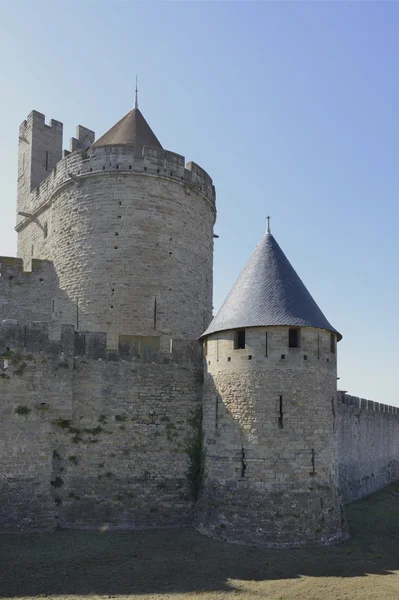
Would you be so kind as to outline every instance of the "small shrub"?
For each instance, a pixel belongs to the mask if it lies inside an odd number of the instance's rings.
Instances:
[[[76,436],[75,434],[71,440],[71,442],[77,444],[81,442],[82,440],[80,436],[76,434]]]
[[[72,433],[77,434],[81,433],[81,430],[78,428],[74,426],[70,426],[69,429],[69,433]]]
[[[123,422],[127,420],[127,415],[123,414],[116,414],[115,417],[114,417],[117,422]]]
[[[75,465],[77,465],[79,463],[79,459],[76,455],[72,455],[68,457],[68,460]]]
[[[25,416],[29,414],[31,411],[31,409],[26,406],[22,406],[20,405],[16,407],[14,412],[19,415],[21,416]]]
[[[15,375],[22,375],[24,372],[27,366],[27,363],[25,362],[21,362],[18,367],[14,372]]]
[[[98,419],[99,422],[103,424],[106,424],[107,422],[107,416],[105,414],[101,414]]]
[[[88,428],[84,429],[85,433],[88,433],[93,435],[97,435],[104,431],[104,429],[100,426],[98,426],[94,428]]]
[[[71,422],[70,420],[66,420],[60,419],[55,422],[55,423],[57,426],[63,429],[69,429]]]
[[[64,484],[64,480],[60,477],[56,477],[56,479],[50,482],[53,487],[58,488],[62,487]]]
[[[63,362],[58,363],[57,367],[60,368],[69,369],[69,365],[67,361],[63,361]]]
[[[7,373],[3,372],[0,373],[0,378],[4,380],[6,380],[10,379],[10,377]]]

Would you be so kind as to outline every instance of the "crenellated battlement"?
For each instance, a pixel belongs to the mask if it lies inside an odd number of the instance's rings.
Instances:
[[[53,296],[54,274],[54,268],[52,261],[32,259],[32,271],[24,271],[24,264],[22,259],[10,257],[0,257],[0,319],[7,319],[43,320],[50,321],[51,313],[51,304]]]
[[[70,325],[61,325],[61,336],[59,340],[53,340],[50,335],[50,323],[38,321],[22,321],[14,319],[4,319],[0,324],[0,356],[5,357],[9,356],[12,357],[16,353],[23,354],[35,354],[52,355],[59,356],[62,352],[67,357],[72,358],[74,347],[74,328]]]
[[[187,196],[194,195],[204,196],[211,205],[215,208],[216,194],[211,177],[198,165],[191,161],[185,165],[185,158],[178,154],[168,151],[148,147],[144,147],[141,158],[134,155],[134,147],[124,146],[115,146],[95,148],[93,152],[88,156],[86,150],[79,147],[82,142],[77,138],[72,138],[71,146],[74,150],[58,161],[47,177],[36,188],[32,190],[24,206],[24,212],[28,212],[34,217],[38,216],[49,207],[58,194],[68,186],[80,185],[88,178],[101,176],[120,175],[126,176],[139,174],[144,177],[160,177],[172,181],[178,182],[183,185]],[[19,232],[31,222],[32,218],[20,213],[15,231]],[[77,135],[83,140],[88,136],[94,139],[94,132],[79,126]]]
[[[20,128],[20,132],[25,131],[28,127],[33,125],[38,126],[44,129],[44,128],[57,130],[62,132],[63,128],[63,123],[59,121],[51,118],[49,124],[46,124],[46,119],[44,114],[32,109],[27,118],[21,123]]]
[[[349,395],[343,391],[338,391],[338,398],[341,404],[346,408],[353,409],[353,412],[358,411],[365,412],[374,413],[372,412],[388,413],[397,417],[399,417],[399,407],[373,401],[362,398]]]
[[[49,322],[31,321],[24,321],[13,319],[5,319],[0,324],[0,355],[9,352],[27,354],[34,353],[52,355],[58,355],[62,352],[69,358],[77,358],[82,357],[110,362],[120,361],[125,362],[140,362],[154,364],[173,364],[202,367],[202,351],[201,344],[196,340],[175,339],[164,336],[149,336],[119,335],[118,348],[114,350],[107,349],[107,334],[103,332],[86,332],[76,331],[73,325],[60,325],[61,336],[59,340],[54,340],[51,335]]]
[[[0,256],[0,279],[0,284],[7,280],[11,281],[16,277],[23,278],[27,281],[32,282],[35,276],[45,277],[51,277],[53,272],[52,262],[47,260],[37,259],[32,259],[32,271],[24,271],[24,266],[22,258]]]

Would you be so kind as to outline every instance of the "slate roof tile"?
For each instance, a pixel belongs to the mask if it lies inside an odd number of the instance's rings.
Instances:
[[[201,337],[220,331],[257,326],[291,326],[320,328],[336,333],[341,340],[341,334],[332,327],[308,291],[274,238],[270,233],[266,233],[261,239],[247,264],[240,275],[219,311]]]

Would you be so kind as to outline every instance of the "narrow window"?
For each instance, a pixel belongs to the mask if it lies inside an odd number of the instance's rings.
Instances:
[[[46,223],[48,222],[44,223],[43,231],[44,235],[45,240],[46,239],[48,235],[48,223]]]
[[[278,419],[279,427],[282,428],[283,428],[283,397],[281,394],[279,397],[279,415]]]
[[[45,165],[46,171],[48,170],[49,154],[48,150],[47,152],[46,150]]]
[[[268,332],[266,332],[265,335],[265,356],[268,357]]]
[[[317,358],[320,359],[320,336],[318,333],[317,340]]]
[[[292,348],[299,348],[300,346],[299,341],[299,335],[300,331],[299,328],[289,328],[289,347]]]
[[[332,332],[330,335],[330,352],[334,354],[335,354],[336,350],[336,339],[334,334]]]
[[[247,468],[245,451],[243,446],[242,445],[241,454],[241,478],[244,478],[245,476],[245,472]]]
[[[243,329],[235,332],[234,347],[234,349],[245,349],[245,329]]]
[[[313,448],[311,451],[311,463],[312,469],[310,473],[309,472],[310,476],[314,476],[316,474],[315,469],[315,451]]]
[[[156,330],[157,324],[157,300],[155,297],[154,302],[154,307],[153,324],[154,330]]]
[[[52,311],[54,314],[55,308],[55,302],[53,299],[52,304]]]
[[[208,352],[208,341],[209,340],[205,339],[204,344],[204,355],[207,356]]]

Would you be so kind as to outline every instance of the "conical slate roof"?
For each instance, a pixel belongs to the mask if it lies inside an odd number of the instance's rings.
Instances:
[[[138,108],[134,108],[128,113],[93,144],[92,148],[114,145],[127,145],[134,146],[136,151],[140,153],[144,145],[162,149],[161,145],[142,114]]]
[[[266,233],[261,239],[247,264],[243,270],[219,311],[208,328],[201,337],[219,331],[257,326],[302,326],[319,328],[328,330],[337,334],[339,339],[343,338],[331,325],[323,314],[288,260],[275,239],[270,233]]]

